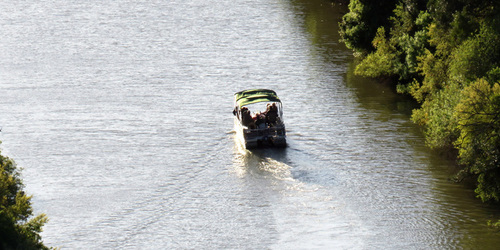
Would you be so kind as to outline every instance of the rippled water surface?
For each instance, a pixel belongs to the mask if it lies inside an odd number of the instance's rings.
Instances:
[[[22,168],[27,191],[32,194],[36,213],[46,213],[50,219],[44,228],[43,237],[46,244],[64,249],[222,248],[259,249],[323,248],[334,249],[430,249],[493,248],[500,244],[499,234],[486,226],[486,221],[498,219],[498,210],[481,204],[471,190],[449,181],[453,165],[425,148],[422,135],[408,119],[413,104],[398,97],[386,86],[352,76],[354,57],[339,41],[336,23],[347,7],[319,0],[155,1],[118,1],[30,0],[1,2],[0,71],[0,122],[3,153],[15,159]],[[232,94],[244,88],[274,88],[283,101],[289,144],[287,149],[243,150],[233,138]]]

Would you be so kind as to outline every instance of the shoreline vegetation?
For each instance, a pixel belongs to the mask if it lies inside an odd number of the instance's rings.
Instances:
[[[20,176],[20,172],[15,162],[8,157],[2,155],[0,149],[0,249],[50,249],[43,244],[41,237],[42,227],[49,220],[45,214],[39,214],[33,218],[33,210],[31,206],[31,200],[32,196],[29,196],[23,191],[24,185]]]
[[[348,11],[339,23],[341,40],[351,50],[360,61],[355,70],[355,74],[390,82],[399,93],[414,99],[419,103],[419,107],[413,111],[411,120],[423,128],[427,146],[434,150],[453,154],[460,169],[454,179],[458,181],[465,180],[474,180],[476,196],[484,202],[500,204],[500,2],[488,0],[471,1],[465,0],[394,0],[383,1],[350,0]]]

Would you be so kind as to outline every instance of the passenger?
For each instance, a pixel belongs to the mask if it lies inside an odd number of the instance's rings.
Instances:
[[[268,104],[265,114],[267,122],[270,125],[268,126],[273,126],[276,124],[278,117],[278,112],[277,107],[275,103],[274,103],[271,105]]]
[[[242,121],[241,121],[243,126],[246,126],[251,129],[255,129],[256,128],[254,120],[252,118],[250,111],[247,107],[242,107],[241,110],[241,117]]]
[[[265,115],[261,113],[257,113],[256,115],[256,119],[255,124],[257,127],[258,128],[265,128],[266,124],[266,120]]]

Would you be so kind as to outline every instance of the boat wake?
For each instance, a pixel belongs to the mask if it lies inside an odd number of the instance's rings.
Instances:
[[[241,180],[246,189],[259,193],[259,197],[265,200],[272,212],[273,226],[276,230],[278,240],[275,245],[281,248],[325,248],[330,247],[347,249],[356,248],[363,248],[364,244],[362,235],[366,235],[367,231],[358,215],[349,208],[336,192],[317,183],[306,181],[296,173],[302,167],[294,165],[287,154],[297,152],[292,148],[285,148],[281,149],[271,148],[248,150],[235,142],[233,165],[233,171]]]

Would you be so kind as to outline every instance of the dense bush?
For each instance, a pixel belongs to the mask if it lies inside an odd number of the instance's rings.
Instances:
[[[456,107],[456,113],[460,135],[455,144],[459,150],[459,160],[465,165],[470,173],[478,175],[478,185],[476,192],[483,201],[491,200],[500,201],[500,86],[498,83],[492,84],[483,79],[479,79],[463,90],[463,98]]]
[[[432,93],[432,98],[428,97],[426,102],[423,103],[420,109],[414,110],[412,118],[414,122],[424,126],[427,145],[435,149],[449,149],[453,147],[453,144],[459,135],[455,113],[455,108],[461,98],[461,90],[458,84],[451,84],[438,91]]]
[[[48,220],[45,214],[41,214],[35,217],[30,219],[33,214],[30,200],[32,196],[27,196],[23,191],[23,184],[16,166],[15,162],[11,159],[0,154],[0,249],[48,249],[42,242],[40,234],[42,227]]]

